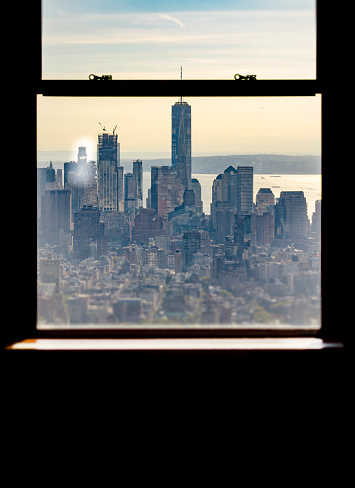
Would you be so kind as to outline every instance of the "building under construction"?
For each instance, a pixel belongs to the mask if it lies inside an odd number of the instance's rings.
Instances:
[[[109,134],[104,129],[103,133],[98,135],[97,156],[98,182],[98,193],[99,209],[102,211],[116,211],[123,210],[123,203],[124,199],[123,190],[123,172],[120,168],[120,145],[118,142],[118,137],[116,133]]]

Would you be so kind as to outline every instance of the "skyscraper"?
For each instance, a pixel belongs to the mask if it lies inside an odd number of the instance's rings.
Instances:
[[[203,202],[201,199],[201,187],[200,183],[197,179],[193,178],[191,181],[192,189],[194,191],[195,197],[195,205],[199,213],[202,213],[203,211]]]
[[[79,183],[79,179],[78,164],[74,161],[64,162],[64,189],[71,191],[71,198],[72,220],[73,220],[75,212],[79,210],[83,203],[82,201],[81,186]]]
[[[156,215],[156,213],[154,209],[141,208],[137,213],[134,220],[134,225],[132,233],[132,238],[133,242],[140,244],[144,244],[148,245],[151,237],[155,238],[157,236],[161,235],[163,231],[163,218]]]
[[[136,204],[135,206],[136,198],[136,181],[134,173],[126,173],[124,176],[124,192],[125,196],[124,201],[124,212],[131,214],[134,220]]]
[[[123,195],[119,195],[119,176],[117,168],[120,166],[120,149],[119,144],[117,141],[118,135],[113,133],[109,134],[105,132],[98,135],[97,157],[98,175],[98,186],[99,208],[102,211],[119,211],[119,202],[123,199]]]
[[[143,184],[143,178],[142,161],[140,160],[134,160],[133,163],[133,173],[135,177],[136,193],[136,207],[137,209],[143,206],[143,194],[142,190]]]
[[[260,188],[256,196],[256,212],[257,214],[261,214],[268,211],[268,207],[271,205],[275,205],[275,197],[271,189],[269,188]]]
[[[315,211],[312,216],[312,230],[315,234],[316,240],[320,241],[321,237],[321,205],[322,201],[318,199],[315,203]]]
[[[191,187],[191,107],[187,102],[183,102],[181,97],[181,100],[175,103],[172,107],[172,166],[181,180],[183,187],[190,189]]]
[[[46,190],[44,195],[42,196],[41,221],[43,237],[47,243],[56,244],[59,242],[59,233],[61,228],[65,233],[69,233],[71,229],[71,191],[66,189],[67,190]]]
[[[84,192],[83,205],[88,205],[97,206],[97,193],[98,189],[97,180],[97,167],[95,161],[90,161],[85,164],[84,183]]]
[[[171,166],[151,166],[151,208],[155,210],[158,216],[166,216],[182,203],[183,192],[183,188],[180,182],[179,178],[177,178],[176,173]]]
[[[193,255],[200,250],[201,246],[201,233],[197,230],[192,231],[184,232],[182,240],[183,250],[182,262],[183,264],[183,270],[185,270],[193,264]]]
[[[292,238],[301,238],[306,237],[307,233],[308,220],[307,213],[307,206],[306,199],[303,191],[281,191],[279,200],[276,205],[275,212],[275,233],[277,236],[281,236]]]
[[[104,222],[100,222],[100,212],[97,207],[87,206],[83,206],[74,216],[74,228],[73,249],[74,257],[77,259],[85,259],[90,256],[97,257],[106,254],[106,238],[104,230],[105,226]]]
[[[81,146],[79,147],[78,148],[78,162],[79,166],[80,164],[85,165],[87,162],[87,158],[86,147]]]
[[[252,214],[253,202],[253,166],[237,166],[237,212],[240,213]]]
[[[222,198],[224,202],[228,202],[230,208],[237,212],[238,208],[238,178],[239,170],[236,170],[233,166],[229,166],[224,172],[222,176]]]

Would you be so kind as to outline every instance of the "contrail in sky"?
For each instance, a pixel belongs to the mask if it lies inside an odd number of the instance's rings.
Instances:
[[[160,17],[166,19],[166,20],[170,20],[176,23],[182,28],[184,28],[184,25],[179,19],[175,18],[168,14],[159,14]]]

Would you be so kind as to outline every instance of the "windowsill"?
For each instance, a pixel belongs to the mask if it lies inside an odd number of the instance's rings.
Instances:
[[[141,339],[29,339],[12,344],[5,349],[10,350],[45,351],[161,351],[230,351],[234,352],[253,351],[320,351],[328,349],[342,349],[343,345],[338,342],[326,342],[319,338],[312,337],[304,338],[291,337],[289,338],[199,338]]]

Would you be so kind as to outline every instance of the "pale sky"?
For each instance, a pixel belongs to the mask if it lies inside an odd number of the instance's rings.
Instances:
[[[191,105],[192,135],[192,156],[201,155],[274,153],[279,154],[321,154],[321,96],[311,97],[187,97],[183,99]],[[97,135],[102,132],[99,121],[110,133],[117,124],[116,132],[121,146],[121,153],[128,152],[135,154],[134,158],[145,159],[145,152],[159,152],[171,155],[171,106],[179,99],[172,97],[106,97],[102,98],[90,97],[48,97],[38,96],[37,111],[37,147],[39,151],[64,150],[77,154],[77,148],[82,145],[87,147],[89,159],[96,160]]]
[[[182,65],[184,79],[233,79],[235,73],[256,74],[258,79],[315,78],[316,66],[316,37],[315,0],[58,0],[43,0],[42,62],[44,79],[88,79],[89,74],[111,74],[114,79],[179,79]],[[192,155],[254,153],[320,154],[321,124],[321,97],[301,98],[209,98],[191,97],[185,99],[192,105]],[[92,159],[96,159],[97,134],[100,130],[99,121],[111,132],[116,125],[122,152],[134,152],[139,159],[146,152],[171,153],[171,106],[178,99],[169,97],[153,98],[48,98],[38,97],[38,150],[71,150],[76,153],[79,145],[86,145]]]
[[[43,56],[43,79],[88,79],[89,74],[111,74],[114,79],[179,79],[182,64],[185,79],[233,79],[235,73],[256,74],[258,79],[303,78],[314,79],[316,71],[316,37],[315,0],[118,0],[43,0],[43,32],[42,36]]]

